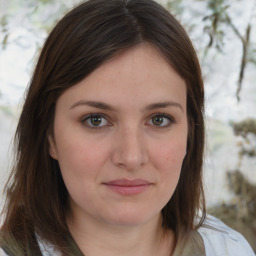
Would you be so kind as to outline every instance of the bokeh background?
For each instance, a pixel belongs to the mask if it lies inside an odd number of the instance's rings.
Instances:
[[[205,83],[206,99],[206,108],[205,112],[207,133],[207,138],[204,169],[206,199],[209,212],[220,218],[229,225],[243,233],[256,252],[256,0],[157,0],[175,15],[185,27],[189,34],[197,51],[201,64]],[[23,103],[25,90],[28,85],[36,61],[44,41],[54,24],[73,6],[82,1],[78,0],[0,0],[0,203],[0,207],[3,202],[3,188],[11,168],[12,160],[12,142],[17,121]]]

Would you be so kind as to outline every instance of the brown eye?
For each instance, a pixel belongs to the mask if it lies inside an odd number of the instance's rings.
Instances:
[[[164,120],[165,119],[161,116],[156,116],[152,118],[152,123],[157,126],[161,126],[163,124]]]
[[[108,121],[103,115],[97,114],[92,114],[87,116],[82,119],[82,123],[89,128],[93,129],[96,128],[102,128],[110,125]]]
[[[156,127],[163,128],[170,126],[170,125],[175,122],[174,121],[172,117],[168,115],[164,114],[157,114],[159,115],[155,115],[150,118],[149,124]]]
[[[89,120],[88,120],[92,126],[100,126],[100,125],[102,122],[102,117],[100,116],[91,116]]]

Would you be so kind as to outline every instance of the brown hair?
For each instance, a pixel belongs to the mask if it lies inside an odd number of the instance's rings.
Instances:
[[[173,229],[177,238],[198,227],[204,218],[205,214],[205,207],[202,180],[202,168],[204,141],[204,122],[203,118],[204,98],[203,85],[199,63],[193,47],[184,29],[174,17],[160,5],[151,0],[89,0],[76,7],[62,18],[54,28],[45,43],[40,56],[27,92],[26,98],[16,131],[16,161],[12,171],[12,175],[6,188],[7,194],[4,223],[1,230],[0,245],[9,249],[10,254],[27,255],[32,255],[32,248],[36,246],[30,241],[36,241],[34,234],[38,234],[45,240],[50,242],[66,255],[74,255],[74,249],[66,245],[70,235],[65,219],[68,193],[61,176],[58,162],[50,157],[48,153],[49,146],[48,137],[52,130],[56,102],[59,96],[68,88],[78,83],[103,63],[119,53],[136,45],[147,41],[156,47],[186,82],[187,88],[187,108],[189,127],[189,132],[187,146],[187,154],[184,160],[178,185],[171,199],[162,211],[164,228],[169,228]],[[195,217],[201,207],[202,213],[201,222],[195,227]]]

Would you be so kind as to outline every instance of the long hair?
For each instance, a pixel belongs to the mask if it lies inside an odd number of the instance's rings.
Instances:
[[[204,90],[200,67],[195,51],[187,34],[178,21],[166,10],[162,6],[151,0],[89,0],[79,5],[64,16],[56,25],[46,40],[35,69],[26,97],[15,135],[16,147],[15,163],[6,188],[7,197],[4,214],[5,218],[0,235],[0,245],[8,249],[11,255],[31,255],[36,243],[35,233],[52,244],[66,255],[74,255],[72,246],[67,246],[70,236],[65,217],[68,204],[68,193],[60,173],[58,162],[49,156],[49,147],[48,138],[52,131],[56,102],[61,94],[68,88],[78,83],[105,62],[118,54],[143,42],[148,42],[158,49],[167,61],[186,82],[187,90],[187,109],[189,133],[187,143],[187,153],[183,163],[180,178],[176,189],[172,197],[162,211],[164,228],[174,230],[176,239],[201,225],[205,212],[205,207],[202,180],[202,167],[204,143],[204,122],[203,118],[204,104]],[[195,217],[200,209],[202,213],[199,225],[195,226]]]

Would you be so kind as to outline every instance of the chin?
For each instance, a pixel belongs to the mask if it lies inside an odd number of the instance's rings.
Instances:
[[[156,220],[158,220],[161,215],[161,212],[160,212],[153,214],[148,214],[149,212],[145,210],[146,211],[140,211],[140,212],[129,209],[126,212],[124,208],[123,211],[119,212],[115,211],[113,216],[113,212],[112,215],[108,217],[108,222],[113,225],[124,226],[137,226],[145,224],[148,222]]]

